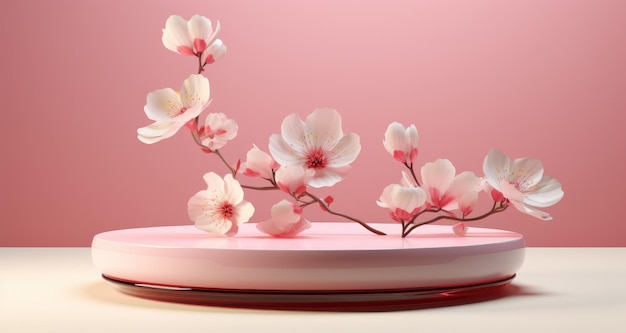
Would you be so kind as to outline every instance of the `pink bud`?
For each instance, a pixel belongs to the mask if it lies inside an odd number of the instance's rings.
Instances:
[[[459,236],[464,236],[467,232],[467,228],[464,223],[457,223],[452,227],[455,234]]]

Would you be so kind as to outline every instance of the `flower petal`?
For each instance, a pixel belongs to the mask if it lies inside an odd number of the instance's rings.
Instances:
[[[144,143],[149,144],[155,143],[172,136],[183,126],[180,124],[169,122],[154,122],[154,123],[145,127],[141,128],[137,130],[139,140]]]
[[[212,193],[213,197],[219,198],[219,199],[223,198],[225,190],[225,184],[224,179],[217,174],[213,172],[208,173],[204,174],[203,178],[207,186],[208,190]]]
[[[284,166],[290,166],[303,165],[298,155],[292,148],[289,143],[285,141],[281,135],[277,134],[273,134],[270,136],[269,149],[271,154],[275,161]]]
[[[198,74],[192,74],[184,81],[180,91],[180,99],[185,107],[190,108],[194,106],[199,104],[203,107],[207,105],[210,99],[210,87],[208,79],[202,75]]]
[[[339,112],[334,109],[328,108],[319,108],[314,110],[314,112],[307,116],[304,127],[305,135],[308,147],[320,147],[326,150],[332,149],[343,136],[342,125],[342,121]],[[288,142],[290,141],[286,138],[285,138]]]
[[[399,208],[405,211],[410,213],[421,207],[425,204],[427,196],[425,191],[421,188],[417,187],[397,187],[393,189],[391,195],[393,204],[395,208]]]
[[[464,171],[455,176],[451,183],[447,191],[448,194],[456,198],[467,192],[477,192],[481,190],[482,179],[478,177],[472,172],[468,171]]]
[[[559,202],[563,198],[564,194],[561,184],[557,180],[553,178],[548,176],[544,176],[540,183],[536,185],[535,191],[531,193],[527,194],[523,201],[526,204],[537,207],[548,207],[553,205]]]
[[[233,175],[229,173],[224,178],[224,194],[223,200],[227,201],[234,205],[238,205],[243,200],[244,196],[244,192],[239,182],[234,179]]]
[[[452,163],[446,159],[439,159],[434,162],[426,163],[421,169],[421,175],[424,188],[435,189],[442,195],[446,192],[455,176],[456,170]]]
[[[496,190],[500,191],[500,179],[508,179],[509,172],[510,168],[510,159],[499,150],[495,149],[492,149],[485,158],[483,164],[483,172],[484,172],[486,181]]]
[[[403,152],[406,150],[406,131],[403,125],[397,122],[392,122],[387,128],[385,132],[385,137],[383,141],[383,145],[388,152],[393,155],[395,151],[399,150]]]
[[[306,150],[305,135],[305,129],[303,121],[299,118],[297,114],[293,113],[286,117],[281,124],[281,132],[283,140],[291,147],[290,150],[294,150],[298,151],[302,153]]]
[[[225,55],[227,48],[221,39],[217,39],[202,53],[201,60],[202,64],[211,64],[215,62]]]
[[[357,134],[353,133],[345,134],[341,139],[331,151],[329,156],[328,167],[340,167],[347,166],[355,160],[359,154],[361,149],[360,138]]]
[[[531,207],[524,204],[525,203],[515,201],[511,201],[512,204],[521,212],[535,217],[542,220],[552,220],[552,217],[547,213]]]
[[[511,182],[516,182],[520,184],[523,188],[531,187],[535,185],[540,182],[543,176],[543,168],[542,163],[538,160],[530,158],[520,158],[513,161],[512,168],[509,180]]]
[[[200,53],[204,51],[209,44],[207,44],[208,39],[210,38],[213,32],[212,24],[210,20],[203,16],[197,15],[193,15],[190,19],[187,24],[188,33],[191,41],[193,42],[195,52]]]
[[[255,211],[254,207],[250,202],[246,201],[242,201],[237,205],[236,205],[233,217],[234,218],[237,225],[240,225],[244,223],[248,222],[253,215]]]
[[[170,88],[166,88],[162,89],[159,89],[149,93],[147,96],[147,102],[144,107],[144,111],[149,119],[156,121],[161,121],[165,122],[170,121],[179,114],[184,107],[177,92]]]
[[[314,176],[306,184],[315,188],[328,187],[334,185],[343,179],[343,174],[345,174],[349,166],[345,167],[335,168],[328,167],[321,169],[315,170]],[[307,170],[313,170],[312,168]]]
[[[165,27],[163,30],[162,41],[164,46],[168,49],[174,52],[190,55],[193,55],[192,48],[192,44],[188,34],[187,21],[177,15],[172,15],[167,19]],[[187,52],[180,52],[184,49]]]

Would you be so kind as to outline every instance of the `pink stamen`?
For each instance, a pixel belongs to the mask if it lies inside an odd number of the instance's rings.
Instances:
[[[325,152],[320,148],[316,148],[308,152],[306,159],[306,164],[308,168],[315,169],[319,169],[324,168],[327,164],[327,156]]]
[[[234,207],[231,203],[227,202],[223,202],[219,208],[219,213],[222,217],[227,218],[231,218],[234,214]]]

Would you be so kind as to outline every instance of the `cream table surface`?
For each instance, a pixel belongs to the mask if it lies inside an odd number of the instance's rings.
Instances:
[[[509,289],[505,297],[483,302],[446,307],[392,312],[317,312],[238,309],[168,303],[132,297],[121,293],[104,281],[92,263],[89,248],[0,248],[0,332],[226,332],[471,332],[626,332],[626,248],[528,248],[525,262]]]

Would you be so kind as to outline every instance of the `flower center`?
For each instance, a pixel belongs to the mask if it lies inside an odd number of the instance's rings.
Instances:
[[[323,150],[319,148],[318,148],[311,151],[307,154],[306,160],[306,164],[308,168],[316,169],[320,169],[325,167],[327,164],[327,156]]]
[[[218,209],[220,215],[224,218],[231,218],[234,214],[234,207],[231,203],[227,202],[225,202],[221,204]]]

